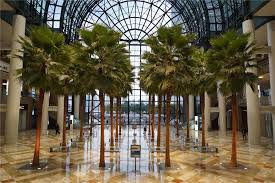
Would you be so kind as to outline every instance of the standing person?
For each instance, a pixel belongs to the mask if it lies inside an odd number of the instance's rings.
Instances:
[[[57,122],[56,125],[56,135],[59,134],[60,134],[60,128]]]
[[[247,131],[249,131],[245,128],[243,128],[242,131],[243,140],[246,140],[247,138]]]

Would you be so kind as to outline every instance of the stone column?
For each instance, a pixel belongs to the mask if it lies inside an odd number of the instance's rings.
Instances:
[[[275,106],[275,21],[273,20],[267,24],[268,40],[268,46],[272,47],[271,48],[271,53],[269,53],[269,69],[270,77],[271,95],[271,100],[272,106]],[[273,144],[275,144],[275,113],[272,113],[273,134]]]
[[[17,141],[18,132],[19,116],[20,108],[21,86],[21,82],[18,80],[17,75],[17,70],[23,67],[23,65],[22,61],[18,58],[12,58],[11,57],[10,62],[9,81],[7,103],[7,108],[5,126],[5,143],[10,144],[15,144]],[[19,36],[24,37],[25,35],[25,29],[26,21],[25,17],[24,17],[20,15],[15,15],[13,16],[12,33],[12,40],[11,50],[12,48],[11,54],[22,54],[17,51],[23,48],[21,46],[18,42]]]
[[[255,86],[255,92],[253,92],[250,86],[246,84],[246,89],[247,109],[247,113],[248,133],[248,143],[252,145],[260,143],[260,139],[261,135],[260,130],[261,130],[260,125],[260,118],[259,105],[258,88],[256,83]],[[253,20],[249,19],[243,22],[243,33],[251,33],[251,41],[255,41],[255,30]],[[256,68],[254,69],[248,71],[257,74],[257,70]]]
[[[207,92],[205,92],[205,119],[206,131],[208,131],[211,127],[211,120],[210,116],[211,112],[211,99],[209,95],[208,96]]]
[[[189,95],[189,112],[190,120],[194,120],[194,96],[193,95]]]
[[[217,93],[218,97],[218,101],[219,117],[219,131],[221,135],[225,135],[226,133],[226,109],[225,98],[221,92],[219,90],[219,83],[218,85],[218,89]]]
[[[60,128],[60,132],[62,132],[63,128],[64,111],[64,96],[58,96],[58,100],[57,113],[57,122]]]
[[[75,95],[74,98],[74,118],[80,119],[79,118],[79,114],[80,100],[80,96],[79,95]]]
[[[50,93],[49,92],[45,92],[44,97],[42,111],[42,117],[41,132],[43,134],[47,134],[48,126],[48,122],[49,118],[48,114],[49,104]]]

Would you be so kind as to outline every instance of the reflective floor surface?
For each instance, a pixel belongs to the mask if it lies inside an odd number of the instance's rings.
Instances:
[[[155,150],[157,133],[155,131],[155,141],[149,140],[148,133],[144,134],[143,128],[132,129],[132,126],[123,127],[122,134],[116,144],[115,152],[110,152],[109,140],[110,132],[109,126],[105,130],[105,156],[106,168],[102,169],[98,168],[99,157],[100,131],[99,126],[93,128],[93,136],[89,137],[89,131],[85,132],[85,143],[77,143],[76,147],[71,148],[66,152],[50,152],[50,147],[58,146],[61,141],[62,135],[55,135],[55,131],[51,131],[46,135],[42,135],[41,140],[41,162],[47,162],[47,166],[44,169],[32,171],[19,169],[24,165],[31,162],[33,154],[33,150],[35,138],[35,131],[21,132],[17,145],[1,145],[0,152],[0,182],[30,182],[34,183],[81,182],[87,182],[91,183],[102,182],[140,182],[144,183],[163,182],[228,182],[275,182],[275,147],[271,145],[271,139],[262,138],[262,145],[258,146],[248,146],[246,141],[240,138],[238,144],[238,158],[240,166],[237,168],[231,168],[227,165],[230,159],[231,141],[230,131],[226,136],[221,136],[216,132],[208,132],[207,139],[209,147],[213,146],[218,148],[218,153],[200,153],[194,146],[197,141],[199,136],[197,132],[192,131],[192,138],[191,143],[184,143],[184,131],[180,131],[181,135],[178,137],[175,136],[175,128],[171,126],[171,159],[172,167],[167,169],[164,166],[165,128],[162,126],[162,144],[160,152]],[[134,138],[137,144],[141,145],[141,158],[131,158],[130,148]],[[75,130],[73,131],[68,131],[68,140],[77,138],[79,131]]]

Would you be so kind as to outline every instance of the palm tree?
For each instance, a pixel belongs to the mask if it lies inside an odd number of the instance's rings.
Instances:
[[[85,95],[81,95],[80,98],[80,112],[79,110],[80,114],[80,128],[79,141],[82,142],[83,140],[83,132],[84,120],[85,104],[86,99]]]
[[[42,108],[44,96],[44,92],[50,90],[55,87],[56,83],[56,76],[53,70],[56,64],[63,64],[66,60],[60,58],[64,55],[63,54],[59,55],[60,51],[64,45],[64,37],[61,33],[52,32],[49,28],[45,27],[32,27],[30,30],[29,40],[22,38],[18,41],[22,46],[22,52],[24,56],[14,55],[14,56],[22,59],[24,67],[18,71],[20,80],[27,86],[35,88],[39,90],[38,105],[38,115],[36,123],[36,138],[34,155],[32,163],[32,166],[35,167],[39,166],[40,142],[41,122],[42,112]]]
[[[122,114],[122,110],[121,103],[121,98],[120,96],[119,103],[119,135],[123,134],[121,133],[122,127],[122,116],[121,118]]]
[[[114,54],[121,54],[121,50],[124,49],[125,51],[125,44],[120,44],[119,42],[121,37],[120,33],[108,28],[101,25],[95,25],[91,31],[83,30],[80,31],[80,34],[84,42],[87,46],[86,52],[90,54],[94,61],[93,63],[94,67],[92,75],[94,75],[94,85],[99,91],[100,109],[101,129],[100,150],[100,154],[99,167],[105,167],[104,144],[104,121],[105,106],[104,102],[105,98],[105,94],[109,92],[112,88],[114,83],[118,81],[122,82],[123,76],[125,75],[113,59]]]
[[[141,89],[147,93],[149,93],[149,102],[148,106],[149,122],[151,119],[151,111],[152,113],[152,142],[154,139],[154,127],[155,119],[154,121],[155,105],[155,93],[159,94],[158,95],[158,125],[157,144],[157,149],[161,148],[160,147],[161,129],[160,130],[161,124],[161,118],[162,100],[162,92],[158,90],[158,87],[153,82],[149,85],[145,83],[147,78],[151,71],[150,70],[146,65],[142,65],[140,73],[139,72],[140,78],[140,85]],[[149,124],[149,136],[150,134],[150,122]],[[151,102],[151,98],[152,100],[152,105]],[[151,96],[152,94],[152,98]]]
[[[115,136],[116,141],[118,141],[119,127],[119,103],[120,97],[116,97],[116,138]]]
[[[142,65],[142,69],[147,69],[148,77],[144,81],[144,86],[151,86],[153,82],[155,86],[157,86],[158,90],[166,94],[166,140],[165,167],[171,167],[170,158],[170,109],[171,97],[174,93],[179,81],[185,81],[187,78],[192,77],[188,66],[190,59],[189,60],[190,54],[187,58],[187,56],[190,52],[191,47],[189,43],[193,40],[193,36],[189,35],[182,35],[181,32],[182,30],[180,26],[175,26],[170,28],[164,27],[159,28],[156,36],[152,36],[144,42],[151,47],[151,52],[145,52],[143,57],[147,62]]]
[[[53,88],[51,92],[57,95],[64,95],[64,103],[63,122],[62,143],[62,147],[66,147],[67,143],[66,142],[66,132],[68,101],[68,95],[76,93],[79,89],[76,85],[75,80],[76,82],[76,76],[75,67],[79,65],[75,65],[78,61],[78,51],[80,50],[75,50],[76,48],[76,44],[73,46],[67,45],[62,47],[60,50],[59,54],[57,59],[61,60],[65,60],[67,61],[66,65],[62,64],[56,65],[54,69],[53,69],[58,77],[57,83],[58,83],[57,87]]]
[[[242,91],[245,85],[248,84],[255,91],[255,84],[257,80],[257,75],[250,70],[254,69],[259,58],[255,57],[255,52],[257,49],[254,42],[249,42],[250,34],[244,34],[240,35],[234,30],[230,30],[219,37],[211,40],[211,49],[208,53],[208,70],[216,76],[219,81],[221,81],[220,88],[221,93],[225,95],[231,95],[232,99],[232,142],[231,161],[231,165],[236,168],[237,164],[237,125],[238,119],[237,110],[238,106],[237,97],[237,93]]]
[[[111,134],[110,143],[110,149],[113,149],[114,144],[113,131],[114,123],[113,108],[113,96],[110,96],[110,116],[111,124],[110,122],[111,127],[111,131],[110,136]]]
[[[180,97],[176,96],[176,122],[175,120],[176,124],[176,135],[179,136],[179,98]]]
[[[152,109],[151,110],[152,114],[151,112],[152,116],[152,123],[151,121],[152,127],[151,126],[152,134],[151,132],[152,135],[151,140],[154,141],[154,132],[155,118],[155,95],[156,94],[152,93]]]
[[[95,90],[94,80],[95,76],[93,74],[89,74],[94,71],[93,59],[90,58],[88,54],[84,51],[85,49],[83,45],[79,43],[74,43],[73,47],[76,54],[75,63],[74,68],[72,69],[74,72],[74,76],[73,80],[75,84],[75,89],[74,94],[76,94],[80,95],[80,128],[79,141],[83,142],[83,134],[84,118],[85,108],[86,94],[91,93],[92,93],[92,105],[93,103],[93,98],[96,93]],[[91,122],[91,126],[90,135],[92,132],[92,120]],[[91,111],[93,112],[93,104],[92,107]],[[91,113],[91,118],[93,118],[92,115]]]
[[[202,127],[201,132],[202,130],[201,142],[201,146],[202,148],[206,148],[206,135],[205,114],[205,92],[206,92],[211,95],[216,93],[217,87],[216,89],[217,78],[214,74],[209,72],[207,68],[207,53],[200,49],[197,49],[194,54],[194,62],[196,62],[197,66],[195,70],[196,70],[196,77],[190,82],[189,87],[190,89],[189,94],[198,95],[200,96],[200,102],[202,117]]]
[[[149,99],[148,104],[148,136],[150,136],[151,132],[151,128],[150,130],[151,126],[150,127],[151,119],[151,93],[149,93],[148,96],[148,101]]]
[[[93,114],[94,110],[94,97],[96,94],[96,92],[94,91],[92,92],[91,93],[91,103],[90,118],[91,123],[90,126],[90,135],[92,135],[94,120]]]
[[[160,149],[161,131],[161,119],[162,103],[162,95],[160,94],[158,94],[158,126],[157,141],[157,149]]]

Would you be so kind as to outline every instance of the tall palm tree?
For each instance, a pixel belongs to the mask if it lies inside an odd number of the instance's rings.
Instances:
[[[91,103],[90,118],[91,123],[90,126],[90,135],[92,135],[92,130],[93,132],[92,128],[93,130],[94,120],[93,114],[94,112],[94,97],[96,94],[96,92],[94,91],[92,92],[91,93]]]
[[[189,43],[193,40],[193,36],[189,35],[182,35],[181,32],[182,30],[180,26],[175,26],[170,28],[164,27],[159,28],[156,36],[152,36],[144,42],[151,47],[151,52],[145,52],[143,57],[147,62],[142,65],[142,70],[147,70],[147,76],[144,81],[144,86],[150,86],[154,82],[158,89],[159,90],[164,92],[167,98],[166,99],[166,143],[165,164],[166,168],[171,166],[170,159],[170,109],[171,97],[174,93],[179,81],[183,81],[190,77],[193,77],[192,73],[190,73],[188,65],[190,60],[189,57],[190,57],[189,53],[192,48]]]
[[[157,141],[157,149],[160,149],[161,131],[161,115],[162,111],[161,113],[162,109],[162,95],[160,94],[158,94],[158,126]]]
[[[76,95],[80,95],[80,122],[79,141],[82,142],[83,140],[83,134],[84,118],[85,108],[86,94],[91,93],[93,97],[96,94],[95,89],[94,78],[95,80],[95,75],[93,74],[95,70],[94,65],[95,59],[91,57],[90,53],[86,51],[86,47],[84,47],[82,43],[79,42],[75,42],[70,45],[70,47],[73,53],[71,66],[67,72],[66,69],[64,74],[68,73],[72,87],[70,93]],[[91,125],[91,129],[90,133],[92,133],[92,123]],[[93,103],[93,99],[92,98],[92,103]]]
[[[64,102],[63,123],[62,142],[62,146],[66,146],[67,145],[66,140],[66,131],[68,103],[68,95],[72,94],[72,95],[76,93],[76,91],[80,91],[78,86],[76,86],[76,79],[78,79],[78,75],[76,78],[76,69],[74,68],[79,68],[79,65],[76,65],[77,62],[79,62],[79,55],[78,51],[80,51],[78,48],[76,51],[76,44],[74,44],[74,46],[69,45],[63,46],[58,56],[58,59],[63,60],[67,60],[67,61],[66,65],[62,64],[56,65],[54,69],[55,72],[58,77],[58,86],[52,89],[51,92],[57,95],[64,95]]]
[[[205,92],[206,92],[211,95],[216,93],[217,87],[216,89],[217,78],[214,74],[209,72],[207,68],[207,53],[200,49],[199,50],[198,48],[194,54],[194,60],[197,64],[196,71],[196,76],[193,81],[189,84],[189,88],[190,88],[189,94],[198,95],[200,96],[200,102],[202,117],[202,127],[201,132],[202,130],[201,140],[201,144],[202,148],[206,148],[206,134],[205,113]]]
[[[176,126],[176,135],[179,136],[179,98],[180,97],[176,96],[176,112],[175,110],[176,114],[176,118],[175,116],[176,120],[175,119]]]
[[[148,96],[148,101],[149,99],[148,104],[148,135],[151,135],[151,125],[150,127],[151,123],[150,125],[151,121],[151,93],[149,93]]]
[[[87,47],[86,52],[88,52],[94,60],[93,65],[94,63],[94,69],[92,75],[94,75],[94,84],[99,91],[100,109],[101,129],[100,150],[100,154],[99,167],[105,167],[104,144],[104,121],[105,106],[104,102],[105,98],[105,94],[109,92],[113,86],[113,83],[116,83],[118,81],[123,82],[122,80],[125,74],[118,66],[117,62],[114,62],[113,58],[114,54],[121,54],[121,50],[125,50],[125,44],[120,44],[119,42],[121,37],[120,33],[108,28],[101,25],[95,25],[91,31],[84,30],[80,30],[80,34],[83,40]]]
[[[122,111],[121,102],[121,98],[120,96],[119,103],[119,135],[123,134],[122,133],[122,130],[121,132],[122,128]]]
[[[110,96],[110,117],[111,123],[110,121],[111,129],[110,136],[111,134],[110,143],[110,149],[113,149],[114,145],[114,141],[113,130],[114,132],[113,128],[114,126],[114,122],[113,109],[114,109],[113,106],[113,101],[114,97],[112,96]]]
[[[38,115],[36,123],[36,134],[35,149],[32,164],[33,168],[39,166],[40,144],[41,123],[42,113],[42,108],[44,96],[44,91],[49,91],[56,86],[56,77],[55,72],[53,72],[54,67],[58,64],[62,64],[67,61],[62,58],[65,55],[61,54],[59,55],[60,51],[64,45],[64,37],[61,33],[52,32],[49,28],[45,27],[32,27],[30,30],[29,40],[22,38],[18,42],[23,46],[21,51],[24,56],[16,55],[13,56],[23,59],[24,67],[18,71],[19,77],[20,79],[26,86],[33,87],[39,90],[38,105]]]
[[[186,117],[188,118],[186,118],[187,120],[187,124],[186,122],[187,129],[186,140],[189,141],[190,141],[190,122],[189,107],[189,97],[187,96],[183,97],[185,98]]]
[[[249,42],[250,34],[238,34],[238,32],[234,30],[230,30],[219,37],[211,40],[211,49],[208,53],[208,62],[207,62],[209,71],[213,73],[221,82],[219,90],[225,95],[231,95],[232,99],[232,140],[231,161],[231,165],[236,168],[237,164],[237,125],[238,119],[237,110],[238,106],[237,97],[237,93],[242,91],[245,85],[248,84],[252,89],[256,91],[255,84],[257,80],[257,76],[255,73],[251,72],[256,66],[257,61],[259,61],[259,58],[255,57],[255,52],[257,49],[254,42]]]
[[[118,141],[119,129],[119,103],[120,97],[116,97],[116,138],[115,136],[116,141]]]
[[[151,135],[152,133],[151,140],[154,141],[154,132],[155,118],[155,95],[156,94],[152,93],[152,105],[151,109],[152,107],[151,112],[152,116],[152,120],[151,125],[152,123],[151,128],[152,132]]]

